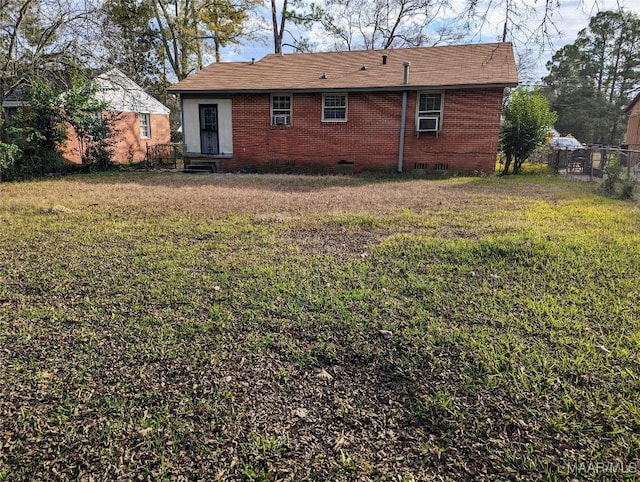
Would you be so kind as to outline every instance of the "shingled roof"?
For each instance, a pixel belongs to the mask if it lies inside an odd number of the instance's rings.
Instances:
[[[636,104],[636,103],[640,102],[640,94],[639,92],[636,96],[630,103],[626,108],[625,111],[626,114],[629,114]]]
[[[418,48],[317,53],[300,53],[280,55],[271,54],[256,62],[214,63],[169,88],[170,93],[218,93],[275,91],[412,90],[428,88],[460,88],[472,86],[516,86],[518,81],[511,43],[492,43]],[[403,63],[411,62],[409,84],[403,84]],[[383,64],[383,55],[387,55],[387,62]]]

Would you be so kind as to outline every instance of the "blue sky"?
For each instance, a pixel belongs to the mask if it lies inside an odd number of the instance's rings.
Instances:
[[[640,2],[636,0],[575,0],[561,1],[562,5],[552,16],[553,26],[550,31],[551,44],[539,46],[524,38],[524,33],[512,39],[519,54],[528,51],[530,66],[520,73],[521,81],[533,84],[547,73],[545,64],[559,48],[574,41],[579,31],[587,26],[590,18],[599,11],[614,10],[621,6],[628,10],[640,14]],[[265,20],[260,36],[262,40],[243,42],[240,46],[222,49],[222,61],[250,61],[253,57],[257,60],[268,54],[273,52],[271,32],[267,29],[271,26]],[[500,9],[490,14],[482,27],[473,31],[462,43],[493,42],[500,39],[504,20],[504,15]],[[332,50],[332,44],[321,31],[313,29],[305,34],[314,45],[316,51]],[[520,27],[529,28],[538,23],[545,2],[536,2],[536,8],[530,19],[520,19]],[[457,0],[453,0],[451,10],[455,13]],[[285,48],[285,53],[294,51],[290,48]],[[269,13],[265,7],[264,11],[265,17]]]

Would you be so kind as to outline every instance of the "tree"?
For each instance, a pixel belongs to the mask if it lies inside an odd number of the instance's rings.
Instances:
[[[0,143],[0,174],[7,179],[27,178],[62,171],[64,164],[59,149],[68,138],[69,126],[77,135],[83,166],[87,170],[106,170],[112,165],[111,158],[112,135],[111,120],[100,115],[106,105],[95,98],[96,86],[78,74],[73,76],[70,88],[62,92],[58,87],[40,80],[34,81],[28,93],[29,108],[20,109],[17,115],[10,117],[6,122],[6,143]]]
[[[82,5],[72,0],[0,0],[0,105],[4,101],[5,97],[20,88],[27,87],[36,79],[44,77],[63,83],[68,79],[67,70],[86,63],[92,58],[95,45],[94,25],[97,9],[89,0],[84,1]]]
[[[137,0],[106,0],[102,8],[103,18],[102,32],[106,53],[105,64],[116,67],[140,86],[157,90],[163,81],[163,67],[161,63],[159,54],[161,46],[157,30],[151,27],[154,11],[150,2],[141,2]]]
[[[169,65],[173,75],[178,80],[182,80],[195,71],[203,68],[205,55],[210,52],[214,53],[216,61],[220,61],[220,48],[238,42],[244,37],[252,34],[249,25],[250,13],[257,5],[258,0],[238,0],[233,2],[229,0],[153,0],[151,4],[153,13],[152,27],[156,32],[161,47],[158,54],[162,62]]]
[[[279,12],[276,0],[270,0],[271,28],[273,36],[274,53],[282,55],[284,46],[289,46],[298,51],[306,51],[310,50],[310,45],[303,35],[295,35],[287,27],[288,23],[309,30],[312,25],[316,23],[325,27],[332,25],[332,20],[327,11],[314,3],[309,3],[304,0],[284,0]],[[284,43],[285,32],[292,38],[292,43]]]
[[[10,143],[5,143],[0,140],[0,183],[6,175],[5,172],[13,170],[14,164],[21,152],[17,145]],[[0,123],[3,123],[2,119],[0,119]]]
[[[113,136],[112,127],[114,119],[111,114],[104,117],[103,113],[107,107],[105,103],[97,99],[95,95],[97,88],[93,82],[80,76],[75,76],[69,89],[61,95],[62,102],[61,106],[62,114],[61,122],[74,130],[78,141],[82,164],[89,169],[106,170],[112,165],[112,152]]]
[[[73,0],[0,0],[0,105],[13,93],[17,99],[26,100],[30,96],[32,102],[41,102],[41,105],[32,105],[29,117],[23,121],[33,123],[24,128],[14,122],[0,122],[0,139],[3,143],[4,171],[11,169],[18,175],[51,169],[59,160],[51,146],[55,144],[56,137],[52,131],[47,132],[54,124],[47,125],[54,113],[44,102],[48,99],[48,94],[64,88],[68,84],[70,73],[93,61],[96,48],[95,24],[98,8],[90,0],[86,0],[81,4]]]
[[[447,2],[440,0],[328,0],[326,9],[329,15],[323,20],[323,25],[335,41],[335,47],[339,50],[366,49],[380,49],[410,47],[443,43],[462,38],[462,28],[449,22],[445,24],[435,21],[441,16]]]
[[[500,131],[500,149],[505,157],[505,164],[502,174],[508,174],[512,161],[514,174],[519,173],[523,162],[537,149],[544,144],[556,120],[556,114],[550,111],[548,101],[539,90],[529,91],[520,87],[510,92],[506,101],[503,111],[503,120]]]
[[[3,178],[10,179],[16,179],[43,175],[47,173],[59,171],[62,164],[62,158],[56,148],[66,137],[62,115],[61,100],[59,95],[50,84],[34,79],[28,94],[29,108],[19,110],[17,115],[13,116],[7,120],[5,134],[13,154],[11,165],[4,166],[6,170]]]
[[[621,141],[624,133],[624,108],[640,89],[640,17],[634,13],[614,12],[600,12],[591,19],[589,27],[580,31],[575,42],[557,51],[547,66],[549,74],[544,80],[544,91],[550,101],[552,108],[558,112],[557,128],[562,132],[570,132],[584,142],[590,143],[614,145]]]

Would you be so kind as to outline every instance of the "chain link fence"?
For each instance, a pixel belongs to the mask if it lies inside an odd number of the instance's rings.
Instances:
[[[589,146],[576,149],[560,148],[550,148],[542,157],[541,161],[546,163],[556,174],[587,176],[591,179],[605,177],[607,167],[616,164],[624,168],[630,177],[640,180],[640,151],[627,149],[601,146]]]

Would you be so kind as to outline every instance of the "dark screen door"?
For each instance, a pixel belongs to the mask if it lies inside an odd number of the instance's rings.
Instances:
[[[200,117],[200,127],[201,149],[202,154],[219,154],[218,127],[217,105],[199,105]]]

